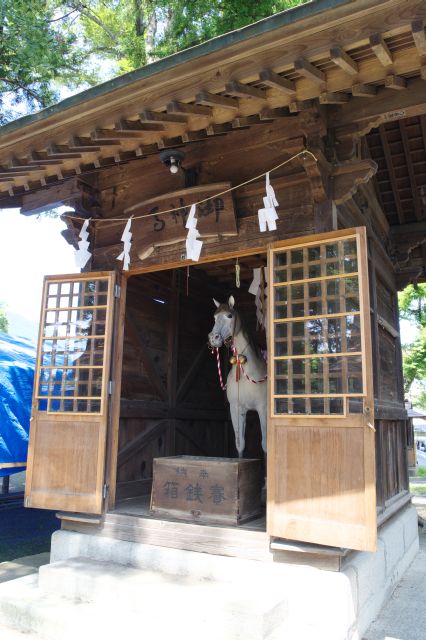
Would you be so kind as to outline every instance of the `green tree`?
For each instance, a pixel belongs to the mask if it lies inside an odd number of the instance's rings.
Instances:
[[[58,87],[79,88],[137,68],[147,63],[269,16],[276,12],[301,4],[308,0],[247,0],[240,4],[232,0],[93,0],[0,0],[0,123],[27,112],[48,106],[59,99]]]
[[[403,347],[404,385],[407,393],[415,380],[424,384],[426,377],[426,284],[419,284],[417,285],[409,285],[398,295],[398,299],[401,318],[409,321],[415,326],[415,332],[414,339]],[[426,409],[426,394],[422,393],[418,400]]]
[[[58,0],[0,0],[0,124],[23,112],[43,108],[58,99],[58,84],[71,87],[82,83],[86,78],[83,64],[84,60],[83,52],[76,46],[77,35],[69,29],[71,14],[62,12],[63,3]]]
[[[9,329],[8,321],[4,306],[4,303],[0,302],[0,332],[7,333],[8,333],[8,327]]]

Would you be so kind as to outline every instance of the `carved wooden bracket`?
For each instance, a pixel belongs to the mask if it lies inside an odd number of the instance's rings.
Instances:
[[[336,204],[341,204],[350,198],[356,191],[359,185],[368,182],[377,171],[377,163],[370,159],[362,160],[340,164],[333,167],[331,172],[332,182],[332,197]]]

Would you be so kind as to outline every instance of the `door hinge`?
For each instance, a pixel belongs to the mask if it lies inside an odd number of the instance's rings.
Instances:
[[[113,382],[111,379],[108,383],[108,395],[112,395],[113,391]]]
[[[104,483],[103,488],[103,499],[106,499],[109,492],[109,485],[106,483]]]
[[[121,292],[121,286],[119,284],[115,284],[114,291],[114,297],[116,298],[120,298]]]

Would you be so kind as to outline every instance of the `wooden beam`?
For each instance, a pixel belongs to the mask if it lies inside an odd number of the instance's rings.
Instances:
[[[229,123],[215,124],[211,124],[206,128],[206,132],[208,136],[221,135],[223,135],[227,133],[232,130],[232,125],[228,122]]]
[[[400,129],[403,145],[405,158],[409,175],[410,185],[412,195],[414,204],[414,210],[416,219],[419,221],[423,220],[422,207],[419,191],[419,187],[417,184],[416,177],[412,160],[405,120],[400,120],[398,124]]]
[[[207,133],[205,129],[200,129],[202,130],[192,131],[187,131],[182,134],[182,141],[186,143],[193,141],[197,141],[205,139],[207,137]]]
[[[102,147],[93,142],[90,138],[81,138],[73,135],[69,141],[68,146],[69,150],[75,152],[73,151],[80,152],[95,152],[100,151]],[[115,142],[112,144],[120,144],[119,142]]]
[[[290,102],[289,107],[290,114],[291,113],[298,113],[298,112],[306,110],[312,106],[312,101],[310,100],[307,100],[303,101],[296,101]]]
[[[47,156],[51,158],[58,159],[66,159],[81,158],[81,153],[70,149],[67,145],[61,145],[51,144],[47,150]]]
[[[234,110],[239,110],[239,103],[237,99],[233,98],[210,93],[207,91],[203,90],[198,93],[195,100],[197,104],[207,106],[213,107],[217,107]]]
[[[396,177],[393,165],[392,160],[389,144],[387,138],[385,129],[383,124],[379,128],[379,133],[384,153],[385,161],[388,173],[390,178],[391,186],[396,207],[398,219],[400,224],[404,223],[404,217],[396,180]]]
[[[288,108],[284,107],[277,108],[265,108],[260,112],[259,117],[261,121],[267,120],[271,120],[275,119],[289,116],[289,112]]]
[[[48,157],[45,152],[37,152],[32,150],[27,158],[27,163],[34,165],[45,165],[43,166],[62,164],[62,159],[57,160],[53,158]]]
[[[412,34],[416,48],[418,52],[419,56],[426,56],[426,38],[425,31],[423,23],[423,19],[417,19],[412,22],[411,26]]]
[[[344,50],[339,47],[333,47],[330,51],[330,57],[332,61],[335,64],[348,74],[353,76],[358,74],[359,70],[358,65]]]
[[[43,170],[43,166],[37,166],[26,163],[26,164],[21,162],[14,156],[9,160],[7,168],[0,167],[0,171],[3,171],[11,174],[14,173],[27,172],[31,172]]]
[[[324,92],[320,94],[319,101],[320,104],[344,104],[349,101],[349,97],[347,94],[338,92],[334,93]]]
[[[91,134],[91,138],[96,141],[103,142],[108,142],[112,140],[130,139],[139,138],[142,132],[134,131],[118,131],[114,129],[95,129]],[[143,132],[145,136],[146,132]]]
[[[24,177],[29,175],[29,171],[22,171],[12,172],[9,170],[5,169],[1,168],[3,169],[0,169],[0,177],[2,178],[6,178],[12,180],[13,180],[17,177]]]
[[[357,83],[352,86],[352,95],[358,97],[373,97],[377,94],[377,89],[375,86],[367,84]]]
[[[229,82],[225,85],[225,89],[227,93],[235,96],[243,98],[256,99],[267,101],[266,91],[262,89],[243,84],[234,80]]]
[[[208,350],[205,345],[203,345],[195,358],[192,362],[190,366],[177,391],[176,398],[176,403],[179,404],[183,401],[185,397],[192,385],[194,379],[199,371],[207,356]]]
[[[251,127],[249,126],[255,125],[262,124],[262,121],[256,113],[255,115],[238,117],[232,120],[231,125],[233,129],[244,128]]]
[[[160,436],[169,425],[169,419],[165,418],[166,419],[161,419],[157,422],[148,426],[145,430],[123,446],[124,447],[118,451],[117,466],[120,467],[124,464],[143,448]]]
[[[176,101],[171,101],[167,106],[167,113],[175,113],[185,115],[189,117],[196,115],[199,116],[211,117],[213,113],[211,107],[204,106],[200,105],[189,104]]]
[[[115,130],[126,133],[131,131],[136,132],[141,132],[164,131],[165,127],[163,123],[143,123],[139,121],[132,121],[121,118],[115,125]]]
[[[277,90],[291,97],[296,97],[296,86],[294,82],[285,78],[281,76],[269,69],[265,69],[260,72],[259,77],[263,84],[267,86]]]
[[[370,46],[376,56],[382,65],[386,67],[392,65],[393,61],[392,55],[385,41],[380,33],[376,33],[369,37]]]
[[[407,85],[407,81],[403,77],[394,75],[388,75],[385,79],[385,87],[388,88],[396,90],[401,90],[406,89]]]
[[[426,84],[420,77],[407,81],[407,91],[402,92],[391,92],[385,89],[379,90],[376,97],[367,101],[355,98],[346,105],[342,106],[340,110],[330,115],[329,126],[333,127],[357,126],[365,132],[370,128],[379,126],[383,122],[421,115],[426,112]]]
[[[140,121],[143,123],[149,123],[182,124],[186,124],[187,120],[187,117],[183,115],[169,113],[163,112],[158,112],[147,110],[143,110],[139,115]]]
[[[318,84],[324,84],[326,81],[326,77],[324,73],[318,69],[312,64],[302,57],[301,57],[294,61],[295,70],[301,75],[306,78]]]

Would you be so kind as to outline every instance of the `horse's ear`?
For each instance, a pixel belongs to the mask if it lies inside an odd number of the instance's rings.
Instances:
[[[235,304],[235,300],[233,296],[231,295],[228,300],[228,307],[229,305],[230,309],[234,309],[233,308]]]
[[[220,305],[220,304],[217,300],[213,298],[213,301],[216,307],[218,308]]]

